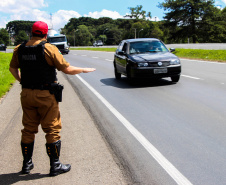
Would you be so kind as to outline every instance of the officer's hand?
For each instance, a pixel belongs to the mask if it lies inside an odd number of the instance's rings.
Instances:
[[[83,73],[85,73],[92,72],[96,70],[95,68],[83,68]]]

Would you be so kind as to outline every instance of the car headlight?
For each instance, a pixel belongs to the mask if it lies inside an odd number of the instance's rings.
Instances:
[[[138,63],[138,67],[148,67],[148,63]]]
[[[174,59],[170,60],[170,62],[171,65],[176,65],[180,64],[180,60],[178,59]]]

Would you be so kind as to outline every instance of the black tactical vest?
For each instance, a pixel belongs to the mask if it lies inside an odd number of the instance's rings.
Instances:
[[[30,88],[35,87],[41,86],[43,85],[52,83],[57,80],[55,67],[48,65],[47,61],[46,61],[44,52],[45,44],[47,42],[42,42],[37,45],[33,46],[26,46],[26,42],[25,42],[19,46],[18,51],[19,66],[21,71],[21,81],[22,87]]]

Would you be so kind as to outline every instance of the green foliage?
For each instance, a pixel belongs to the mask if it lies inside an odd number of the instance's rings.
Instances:
[[[152,24],[154,25],[152,30],[151,31],[150,36],[154,38],[159,38],[157,39],[163,40],[164,38],[164,34],[162,30],[160,29],[158,24],[154,23]]]
[[[16,20],[14,21],[10,21],[6,26],[6,28],[8,32],[9,33],[15,38],[15,42],[14,45],[15,45],[19,44],[25,40],[28,40],[30,35],[31,35],[32,25],[33,25],[35,21],[20,21]],[[20,32],[23,31],[23,33]]]
[[[210,19],[214,16],[213,15],[212,13],[215,8],[214,5],[214,0],[189,0],[184,1],[180,0],[164,0],[166,1],[160,4],[159,3],[159,7],[165,9],[163,10],[167,11],[165,18],[166,20],[165,24],[167,28],[168,26],[172,32],[171,34],[171,38],[170,39],[174,40],[178,40],[178,39],[191,37],[194,43],[196,43],[201,35],[200,32],[202,28],[201,26],[203,22],[204,19]],[[206,24],[209,22],[207,21],[204,23]],[[207,28],[210,25],[206,25]]]
[[[0,31],[0,44],[3,44],[8,45],[9,41],[9,35],[6,29],[1,28]]]
[[[93,44],[89,41],[92,40],[92,35],[89,31],[87,26],[83,25],[79,25],[81,26],[78,26],[78,31],[76,32],[77,38],[77,45],[82,46],[88,45],[92,45]]]
[[[148,12],[146,16],[146,11],[141,9],[144,7],[142,5],[138,5],[135,7],[131,7],[127,8],[130,9],[130,15],[126,15],[125,17],[134,18],[137,20],[141,19],[145,20],[147,17],[151,18],[151,12]]]
[[[17,36],[15,41],[15,45],[17,45],[23,43],[23,42],[28,40],[29,38],[26,33],[26,32],[22,30],[20,31],[19,32]]]
[[[81,45],[81,42],[79,36],[79,31],[75,33],[75,37],[74,35],[74,31],[78,29],[80,25],[84,25],[88,27],[89,33],[93,36],[88,38],[90,38],[90,42],[86,41],[84,41],[82,45],[86,42],[85,46],[86,45],[89,45],[96,40],[104,40],[104,44],[111,45],[115,45],[119,44],[121,40],[130,38],[134,38],[134,27],[138,31],[142,29],[142,35],[150,36],[149,35],[151,34],[146,34],[146,32],[149,33],[150,31],[149,21],[145,19],[149,17],[151,17],[151,13],[149,11],[146,16],[146,11],[142,11],[142,5],[141,5],[134,8],[131,8],[132,17],[136,16],[136,19],[118,19],[114,20],[108,17],[102,17],[98,19],[91,18],[89,17],[71,18],[68,23],[62,30],[63,33],[67,35],[68,40],[71,45],[75,45],[73,43],[76,45]],[[145,34],[144,32],[143,30],[145,30]]]
[[[33,25],[35,21],[24,21],[17,20],[13,21],[8,22],[7,26],[6,24],[6,29],[9,30],[7,31],[13,33],[14,35],[18,35],[19,31],[24,30],[28,35],[30,34],[32,29],[32,25]]]
[[[205,43],[209,42],[208,43],[218,42],[217,43],[226,41],[226,33],[225,29],[226,25],[224,17],[224,12],[219,9],[215,7],[212,7],[211,11],[207,11],[205,15],[204,15],[201,24],[200,22],[199,32],[202,37],[200,37],[199,42]]]
[[[9,64],[12,57],[12,53],[6,53],[0,52],[0,77],[1,75],[0,82],[0,97],[2,97],[10,88],[10,87],[15,80],[14,78],[9,71]]]
[[[86,45],[91,45],[96,40],[104,40],[104,44],[109,45],[117,45],[121,40],[134,38],[136,33],[136,38],[150,38],[152,37],[160,39],[166,43],[183,43],[187,42],[200,43],[226,43],[226,8],[221,10],[214,6],[214,0],[165,0],[157,6],[166,10],[165,16],[163,21],[153,22],[155,21],[150,21],[151,13],[144,11],[142,5],[138,5],[135,7],[129,7],[130,11],[130,14],[124,17],[130,17],[125,19],[114,19],[107,17],[102,17],[98,19],[87,17],[71,18],[67,24],[61,29],[61,33],[66,35],[71,46]],[[20,43],[24,40],[27,40],[30,35],[33,21],[12,21],[7,24],[6,28],[16,40],[16,44]],[[8,43],[7,40],[6,33],[4,30],[4,36],[1,36],[1,29],[0,32],[0,42]],[[27,37],[18,31],[23,31],[26,33]]]

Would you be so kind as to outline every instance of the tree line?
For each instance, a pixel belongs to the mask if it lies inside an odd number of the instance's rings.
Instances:
[[[166,11],[163,21],[151,21],[151,12],[144,11],[142,5],[139,5],[135,7],[129,7],[130,13],[123,18],[118,19],[114,19],[107,17],[103,17],[96,19],[89,17],[71,18],[67,24],[64,27],[60,29],[60,33],[65,34],[71,46],[80,46],[91,45],[96,40],[102,40],[107,45],[117,45],[122,39],[139,38],[150,38],[152,37],[161,39],[166,43],[222,43],[226,42],[226,8],[222,9],[217,8],[214,4],[215,0],[166,0],[162,3],[159,3],[158,7]],[[0,43],[9,43],[7,34],[12,34],[15,38],[15,45],[19,43],[23,40],[29,39],[30,34],[33,21],[11,21],[6,25],[6,29],[0,29]]]

